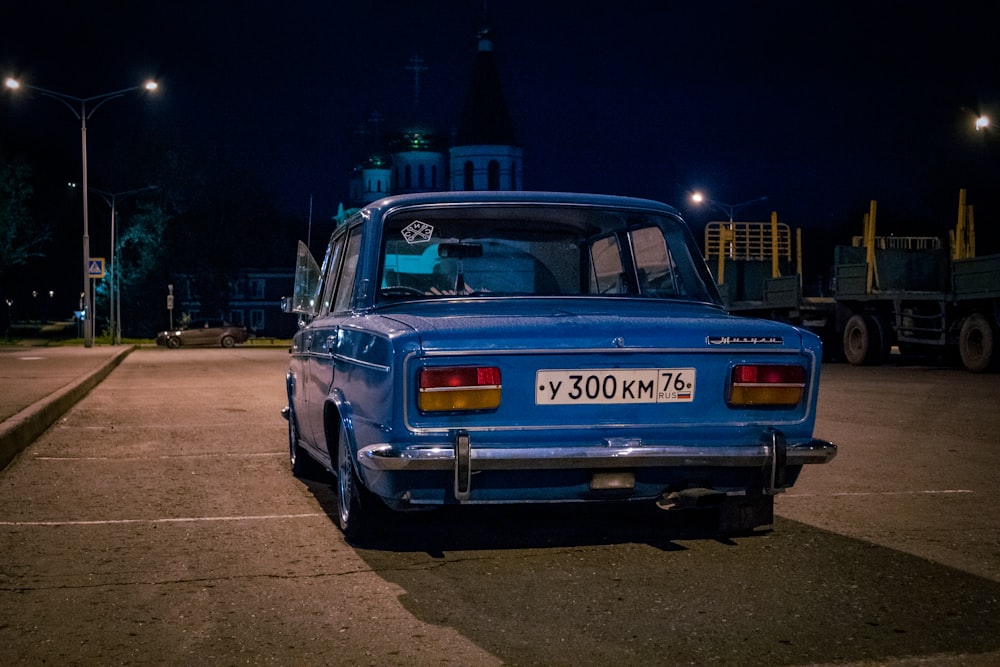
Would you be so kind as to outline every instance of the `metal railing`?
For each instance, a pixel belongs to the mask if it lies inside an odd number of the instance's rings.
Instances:
[[[774,252],[774,245],[772,241],[772,222],[709,222],[705,229],[705,248],[706,258],[717,258],[721,256],[736,260],[770,260]],[[777,253],[779,258],[792,261],[791,232],[789,226],[784,223],[777,223]]]

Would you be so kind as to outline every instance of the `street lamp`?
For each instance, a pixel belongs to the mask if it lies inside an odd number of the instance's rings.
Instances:
[[[981,115],[975,119],[975,129],[978,131],[984,130],[990,127],[990,121],[989,117],[985,115]]]
[[[751,204],[760,202],[768,199],[767,195],[755,199],[749,200],[735,204],[729,204],[706,198],[701,192],[694,192],[691,196],[691,200],[696,203],[705,203],[716,207],[728,216],[728,220],[731,224],[734,220],[735,212],[740,209]]]
[[[100,195],[111,208],[111,219],[110,228],[111,244],[108,269],[110,275],[109,292],[109,335],[113,346],[121,343],[120,311],[120,281],[116,267],[117,263],[116,217],[117,211],[117,201],[128,196],[158,189],[158,186],[151,185],[145,187],[118,193],[110,193],[91,187],[90,191]]]
[[[150,80],[140,86],[135,86],[86,98],[82,98],[22,83],[13,78],[7,78],[5,82],[6,87],[13,90],[24,88],[54,99],[65,105],[81,122],[82,184],[83,198],[83,246],[84,312],[83,333],[84,347],[92,347],[94,334],[90,271],[90,258],[88,212],[88,183],[87,158],[86,122],[100,106],[109,101],[123,96],[128,93],[139,90],[155,91],[158,86],[156,82]],[[88,103],[92,105],[88,112]]]

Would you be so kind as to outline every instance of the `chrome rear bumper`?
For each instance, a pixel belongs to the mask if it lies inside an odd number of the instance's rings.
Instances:
[[[472,467],[477,470],[556,469],[592,468],[609,469],[655,467],[752,467],[770,465],[773,458],[773,446],[763,442],[752,446],[668,446],[619,444],[587,446],[499,448],[472,445],[469,449]],[[366,446],[358,452],[358,462],[365,468],[376,471],[420,471],[453,469],[456,461],[456,444],[424,445],[395,450],[392,445],[380,443]],[[814,438],[808,443],[787,445],[785,465],[790,466],[825,463],[836,457],[837,445]]]

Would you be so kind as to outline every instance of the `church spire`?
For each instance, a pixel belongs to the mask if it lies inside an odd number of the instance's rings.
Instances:
[[[492,33],[487,27],[478,32],[478,46],[471,83],[460,120],[457,141],[458,145],[516,145],[511,115],[504,96],[501,82],[493,51]]]

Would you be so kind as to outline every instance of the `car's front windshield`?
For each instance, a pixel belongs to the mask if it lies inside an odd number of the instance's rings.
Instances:
[[[405,209],[387,219],[383,235],[378,303],[456,296],[612,296],[680,299],[710,302],[718,300],[702,259],[680,219],[638,211],[564,206],[482,205]]]

